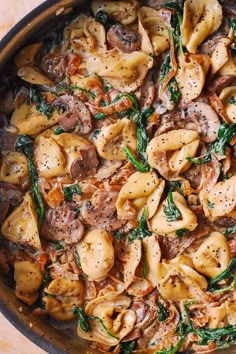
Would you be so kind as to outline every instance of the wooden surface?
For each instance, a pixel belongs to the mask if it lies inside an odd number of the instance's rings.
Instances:
[[[46,353],[26,338],[18,331],[5,319],[0,312],[0,354],[44,354]],[[0,0],[0,39],[4,36],[11,27],[29,12],[34,8],[41,4],[45,0]]]

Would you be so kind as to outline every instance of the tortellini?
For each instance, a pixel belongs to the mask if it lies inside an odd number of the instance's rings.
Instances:
[[[63,133],[59,135],[50,134],[49,137],[46,130],[45,134],[41,134],[35,139],[34,146],[34,159],[37,170],[40,176],[46,178],[50,178],[55,177],[64,176],[70,173],[70,168],[73,162],[77,159],[81,157],[80,149],[91,144],[87,140],[82,138],[75,134],[69,133]]]
[[[225,37],[221,38],[217,44],[211,57],[211,75],[215,75],[228,61],[230,57],[230,53],[231,49],[230,50],[229,46],[233,41],[234,37],[233,35],[233,31],[231,30],[228,37]]]
[[[28,305],[32,305],[37,299],[39,295],[38,291],[43,281],[43,277],[42,273],[35,264],[29,261],[18,261],[14,263],[14,278],[16,283],[16,287],[15,292],[16,297]]]
[[[185,159],[188,157],[195,157],[199,145],[200,139],[198,134],[196,131],[183,129],[173,130],[167,133],[165,133],[153,138],[149,143],[147,147],[147,153],[148,159],[150,166],[158,170],[161,175],[167,179],[172,179],[176,177],[181,173],[185,171],[190,167],[191,163]]]
[[[131,302],[131,298],[123,295],[118,295],[110,293],[110,294],[100,297],[88,303],[85,308],[85,312],[87,316],[93,316],[102,320],[103,323],[113,336],[109,335],[98,320],[94,319],[89,320],[91,330],[87,332],[82,330],[78,323],[77,331],[77,335],[85,339],[90,340],[110,346],[115,346],[126,336],[133,330],[136,320],[136,314],[133,310],[129,309]]]
[[[2,151],[1,154],[2,155],[0,161],[0,182],[13,183],[11,184],[20,185],[27,179],[28,173],[28,164],[26,156],[23,153],[10,151]]]
[[[224,106],[228,117],[232,123],[236,123],[236,105],[233,103],[236,98],[236,86],[230,86],[232,87],[227,87],[223,89],[219,96],[219,98]]]
[[[208,277],[209,278],[213,278],[226,269],[229,264],[231,257],[230,251],[226,237],[221,234],[217,232],[212,232],[200,246],[197,250],[192,257],[195,269],[200,273]]]
[[[121,258],[123,263],[124,271],[124,283],[127,293],[132,296],[141,297],[151,292],[155,286],[148,279],[144,279],[144,278],[135,274],[138,269],[138,267],[142,258],[142,244],[141,240],[135,240],[131,243],[126,243],[124,251],[122,253]]]
[[[148,213],[148,218],[151,218],[155,212],[159,204],[164,188],[165,184],[164,180],[158,178],[155,172],[148,172],[144,173],[138,172],[134,172],[128,179],[125,185],[121,188],[116,205],[117,213],[119,218],[128,220],[138,218],[142,211],[144,206],[147,205]]]
[[[100,11],[105,11],[109,16],[110,17],[124,25],[127,25],[132,23],[136,20],[138,13],[139,4],[138,2],[134,0],[122,1],[116,1],[98,0],[94,0],[91,5],[91,6],[94,16]]]
[[[149,69],[151,69],[153,65],[153,58],[146,53],[139,51],[135,51],[131,53],[124,53],[120,52],[115,49],[106,52],[101,55],[97,55],[93,57],[89,57],[87,64],[87,69],[90,73],[94,73],[102,77],[114,87],[122,92],[127,92],[127,93],[135,91],[136,89],[140,87]]]
[[[41,244],[39,236],[38,227],[37,214],[36,214],[32,199],[29,193],[26,193],[22,202],[11,214],[7,217],[2,225],[1,230],[2,235],[7,239],[15,243],[23,244],[23,245],[32,247],[36,249],[41,250]]]
[[[82,307],[84,300],[84,286],[80,280],[75,280],[65,279],[60,277],[53,280],[44,291],[46,295],[42,298],[45,304],[45,309],[46,313],[58,320],[64,321],[71,320],[77,316],[72,313],[73,307]]]
[[[38,134],[57,123],[59,115],[56,111],[53,111],[52,115],[49,120],[46,115],[44,115],[37,111],[36,106],[27,103],[23,103],[19,108],[16,108],[11,117],[10,121],[11,125],[17,128],[17,132],[20,136],[22,134],[33,135]]]
[[[87,276],[93,280],[100,280],[106,277],[108,273],[114,265],[114,251],[111,236],[104,230],[99,229],[95,229],[88,232],[78,244],[77,249],[80,258],[81,266],[83,271]]]
[[[201,291],[206,291],[207,287],[207,282],[205,278],[193,269],[193,264],[190,257],[189,259],[187,256],[180,256],[175,258],[170,261],[163,261],[157,265],[157,287],[159,291],[164,298],[168,300],[179,301],[188,299],[192,299],[199,298],[201,294]]]
[[[188,54],[178,57],[179,64],[179,68],[176,77],[179,89],[181,93],[182,99],[186,101],[190,101],[196,98],[200,95],[205,84],[205,79],[211,63],[210,57],[206,54]]]
[[[143,6],[139,12],[139,20],[146,31],[150,39],[153,49],[152,51],[154,55],[158,55],[168,49],[169,45],[169,33],[167,27],[169,25],[166,21],[165,11],[162,9],[158,11],[152,8]]]
[[[172,221],[168,221],[167,218],[168,218],[164,211],[164,205],[167,209],[168,205],[168,199],[165,199],[158,208],[156,212],[150,221],[150,226],[152,231],[160,235],[164,236],[175,237],[178,230],[182,229],[186,229],[189,231],[193,231],[198,225],[196,216],[189,208],[184,198],[181,194],[177,192],[172,193],[173,198],[173,202],[178,209],[182,217],[178,220]]]
[[[136,152],[137,145],[136,136],[136,129],[135,125],[130,119],[124,118],[116,123],[103,127],[100,132],[95,142],[96,147],[99,155],[106,160],[126,160],[127,158],[125,153],[123,150],[123,146],[125,146],[131,150],[132,152]]]
[[[157,276],[157,263],[158,265],[161,259],[161,249],[156,235],[152,235],[143,239],[143,248],[146,261],[147,265],[147,270],[146,279],[150,280],[154,288],[156,286]]]
[[[200,0],[198,1],[186,0],[184,4],[183,20],[181,28],[181,32],[183,41],[183,45],[187,48],[190,53],[196,53],[198,47],[207,37],[213,33],[220,27],[223,17],[222,7],[217,0]]]
[[[223,327],[228,324],[235,326],[236,324],[236,319],[235,321],[236,315],[236,304],[225,301],[225,302],[220,305],[221,306],[213,307],[208,307],[207,310],[209,318],[209,328],[218,328]]]
[[[200,200],[204,210],[206,216],[210,218],[214,218],[226,215],[233,211],[236,205],[236,176],[234,176],[229,179],[223,182],[219,182],[207,193],[204,189],[200,193]]]

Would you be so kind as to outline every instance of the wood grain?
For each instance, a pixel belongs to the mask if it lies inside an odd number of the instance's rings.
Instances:
[[[47,354],[33,343],[25,337],[14,327],[4,317],[0,312],[0,354]],[[45,0],[0,0],[0,39],[23,17],[34,8],[41,4]]]

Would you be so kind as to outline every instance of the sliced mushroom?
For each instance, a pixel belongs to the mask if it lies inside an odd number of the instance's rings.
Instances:
[[[50,209],[46,211],[45,218],[42,225],[41,229],[41,233],[43,237],[49,240],[56,241],[62,241],[67,244],[71,244],[79,242],[82,237],[84,233],[84,227],[79,219],[77,214],[73,211],[71,205],[68,203],[63,203],[54,209]]]
[[[92,176],[96,173],[99,162],[98,161],[96,150],[94,145],[87,145],[89,146],[81,147],[79,151],[81,156],[79,157],[73,161],[70,167],[70,175],[78,180],[88,177]]]
[[[65,131],[69,131],[73,129],[79,128],[79,133],[82,135],[88,134],[92,128],[92,121],[91,114],[85,104],[81,101],[75,97],[70,95],[63,95],[58,98],[54,103],[54,107],[60,107],[66,110],[59,118],[60,125],[62,126]]]
[[[116,48],[121,51],[126,53],[130,53],[140,48],[141,42],[140,35],[136,32],[127,28],[126,28],[120,24],[115,24],[117,25],[112,26],[107,33],[107,39],[110,44],[113,48]]]
[[[110,231],[114,231],[118,229],[123,226],[125,222],[123,220],[119,220],[117,216],[116,207],[116,202],[118,197],[119,191],[115,191],[97,190],[93,195],[91,201],[84,202],[82,207],[81,214],[84,220],[90,225]]]

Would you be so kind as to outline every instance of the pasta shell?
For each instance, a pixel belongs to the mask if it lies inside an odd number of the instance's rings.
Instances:
[[[167,199],[159,206],[156,212],[150,221],[150,226],[152,231],[160,235],[172,237],[176,236],[175,231],[182,229],[187,229],[192,232],[198,225],[196,216],[188,207],[184,198],[181,194],[177,192],[173,192],[173,201],[176,206],[179,210],[181,214],[181,219],[179,220],[169,222],[165,213],[164,214],[163,206],[167,206]]]
[[[208,277],[209,278],[213,278],[219,274],[226,269],[229,264],[231,257],[230,251],[227,240],[223,235],[218,232],[212,232],[205,240],[194,254],[192,259],[194,264],[195,269],[200,273]]]
[[[16,287],[15,292],[16,297],[28,305],[32,305],[37,299],[39,294],[38,291],[43,281],[43,277],[42,273],[35,264],[29,261],[18,261],[14,263],[14,278],[16,283]]]
[[[130,119],[124,118],[116,123],[103,127],[100,132],[95,142],[96,147],[99,155],[106,160],[126,160],[127,158],[125,153],[123,150],[123,146],[127,147],[133,152],[135,152],[137,144],[136,139],[136,128],[135,124]]]
[[[47,288],[44,289],[46,296],[42,297],[45,304],[45,312],[56,319],[61,321],[65,321],[70,320],[77,316],[72,313],[73,307],[81,307],[84,301],[84,286],[80,280],[73,280],[61,278],[56,278],[49,284]]]
[[[13,151],[2,151],[2,153],[0,165],[0,182],[12,183],[12,184],[16,185],[20,185],[27,179],[28,175],[28,164],[26,156],[22,153]]]
[[[228,117],[232,123],[236,123],[236,105],[233,103],[231,103],[231,100],[236,100],[236,86],[230,86],[232,87],[227,87],[223,89],[219,96],[219,98],[224,106]]]
[[[77,247],[77,250],[80,257],[81,265],[83,272],[90,278],[97,281],[105,278],[108,273],[114,265],[114,251],[110,235],[106,231],[98,229],[93,230],[88,232],[79,243]]]
[[[1,230],[2,235],[7,239],[12,242],[21,244],[35,248],[41,250],[41,244],[39,236],[37,220],[37,215],[34,208],[32,199],[29,193],[26,193],[22,202],[6,219],[2,225]]]
[[[196,53],[198,47],[208,36],[216,31],[220,27],[223,17],[222,7],[217,0],[197,0],[199,1],[186,0],[184,4],[183,20],[181,28],[183,43],[186,47],[190,53]]]

